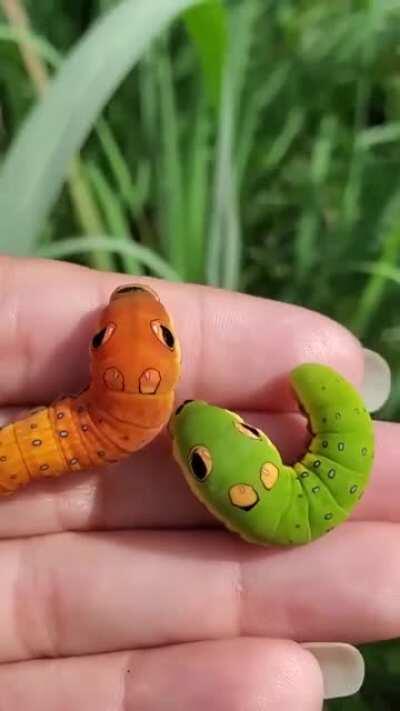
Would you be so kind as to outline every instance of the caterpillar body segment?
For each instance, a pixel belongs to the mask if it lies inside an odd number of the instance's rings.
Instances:
[[[361,398],[353,386],[331,368],[318,364],[303,364],[290,373],[291,383],[301,407],[308,415],[312,438],[305,455],[292,466],[285,465],[276,447],[262,431],[247,424],[236,414],[200,401],[189,401],[178,409],[170,424],[174,454],[190,487],[207,508],[227,526],[247,540],[263,544],[273,543],[281,545],[305,544],[327,533],[347,518],[364,492],[373,463],[374,451],[373,424]]]
[[[109,305],[103,311],[98,330],[91,341],[91,380],[87,388],[77,396],[61,398],[50,406],[34,410],[25,417],[0,429],[0,494],[7,495],[34,479],[57,477],[69,472],[101,467],[118,461],[147,445],[159,432],[169,419],[174,404],[174,390],[180,372],[180,350],[169,316],[155,293],[147,288],[136,286],[123,286],[112,294]]]

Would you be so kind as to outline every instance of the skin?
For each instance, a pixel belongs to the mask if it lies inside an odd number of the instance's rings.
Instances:
[[[169,425],[173,441],[173,453],[192,491],[226,526],[249,542],[282,545],[305,544],[330,532],[347,518],[364,493],[373,463],[374,438],[372,421],[357,390],[334,369],[322,364],[304,363],[290,373],[290,381],[301,408],[306,412],[313,435],[307,453],[291,467],[285,465],[277,448],[262,430],[250,426],[237,414],[225,409],[209,405],[203,401],[187,401],[179,406]]]
[[[376,459],[369,488],[350,520],[323,539],[296,548],[274,549],[254,547],[224,532],[190,492],[171,455],[166,436],[110,471],[80,473],[52,482],[42,482],[0,502],[0,562],[2,573],[2,605],[0,611],[0,710],[105,711],[203,711],[205,705],[210,711],[321,710],[322,701],[321,675],[314,659],[296,643],[303,641],[370,641],[400,636],[400,507],[398,481],[399,425],[376,422]],[[266,431],[289,463],[295,461],[307,445],[308,436],[287,383],[287,372],[306,360],[330,364],[358,387],[362,381],[363,355],[359,343],[334,322],[297,307],[199,287],[152,282],[176,322],[184,356],[178,401],[195,397],[236,410],[248,421]],[[64,264],[0,259],[0,387],[3,422],[25,407],[49,402],[60,393],[77,390],[88,381],[87,345],[103,302],[123,278]]]

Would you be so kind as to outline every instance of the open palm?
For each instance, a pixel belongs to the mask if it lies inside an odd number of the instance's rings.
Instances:
[[[222,530],[189,491],[172,458],[166,435],[128,460],[105,471],[71,475],[32,486],[0,502],[1,611],[0,616],[0,709],[19,711],[204,711],[244,711],[279,710],[311,711],[322,708],[322,682],[318,662],[297,642],[320,641],[361,642],[393,637],[400,633],[400,549],[398,467],[400,432],[397,424],[376,423],[377,453],[371,484],[350,522],[312,544],[294,549],[257,548]],[[287,374],[296,364],[310,360],[330,364],[359,386],[363,373],[363,352],[359,343],[343,328],[324,317],[298,307],[202,287],[155,282],[157,291],[173,316],[183,349],[183,371],[176,399],[199,397],[237,410],[266,430],[289,462],[300,455],[307,444],[307,433],[288,386]],[[46,403],[61,393],[77,391],[88,379],[88,345],[99,311],[122,276],[93,272],[76,266],[40,261],[20,261],[3,258],[0,262],[1,295],[0,308],[0,387],[3,421],[9,420],[19,408]]]

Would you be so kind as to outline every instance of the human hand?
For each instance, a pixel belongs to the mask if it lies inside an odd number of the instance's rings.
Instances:
[[[104,471],[75,474],[32,486],[0,502],[0,557],[2,573],[0,628],[0,709],[19,711],[107,711],[204,711],[314,710],[322,708],[322,671],[315,658],[298,642],[362,642],[394,637],[400,633],[398,493],[397,474],[399,430],[396,424],[377,422],[376,462],[369,488],[350,521],[316,542],[294,549],[257,548],[225,532],[190,493],[171,456],[166,435],[125,462]],[[199,397],[242,412],[247,420],[265,429],[289,461],[301,454],[307,441],[303,419],[297,414],[286,376],[297,363],[313,360],[332,365],[359,386],[363,375],[363,352],[358,342],[344,329],[324,317],[301,308],[207,288],[153,282],[174,319],[183,350],[183,370],[177,400]],[[1,259],[0,379],[3,422],[22,407],[45,403],[62,393],[78,390],[88,380],[88,344],[96,323],[97,312],[123,279],[117,275],[96,273],[69,264]],[[342,684],[351,672],[349,647],[332,650],[342,668]]]

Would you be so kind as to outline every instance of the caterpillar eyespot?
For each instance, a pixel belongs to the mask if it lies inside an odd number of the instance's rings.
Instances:
[[[294,545],[307,543],[329,532],[346,519],[357,504],[367,485],[374,458],[374,440],[373,423],[360,396],[353,386],[331,368],[318,364],[306,363],[291,371],[290,380],[301,409],[308,417],[312,439],[304,456],[292,466],[285,465],[278,450],[265,434],[244,422],[239,416],[228,410],[209,405],[202,401],[189,401],[179,406],[167,427],[173,439],[173,453],[191,489],[205,506],[230,529],[248,541],[263,544]]]
[[[198,481],[203,482],[208,478],[212,470],[212,459],[209,451],[206,447],[196,446],[189,452],[189,464],[193,474]]]
[[[158,340],[166,346],[171,350],[173,350],[175,346],[175,338],[172,332],[168,327],[163,324],[158,320],[154,320],[151,324],[152,329]]]
[[[235,421],[234,424],[237,430],[246,436],[255,439],[261,439],[262,435],[260,430],[247,424],[243,422]]]
[[[115,331],[116,327],[112,322],[105,327],[96,333],[92,340],[92,348],[96,349],[103,345],[108,341],[109,341]]]
[[[7,495],[34,479],[60,476],[64,473],[105,466],[118,461],[148,444],[169,420],[173,408],[175,387],[180,373],[180,350],[169,315],[153,290],[139,285],[127,285],[115,290],[101,316],[98,328],[90,343],[91,381],[87,388],[77,396],[63,397],[50,406],[33,410],[25,417],[2,428],[0,446],[0,495]],[[154,323],[160,337],[154,337]]]

